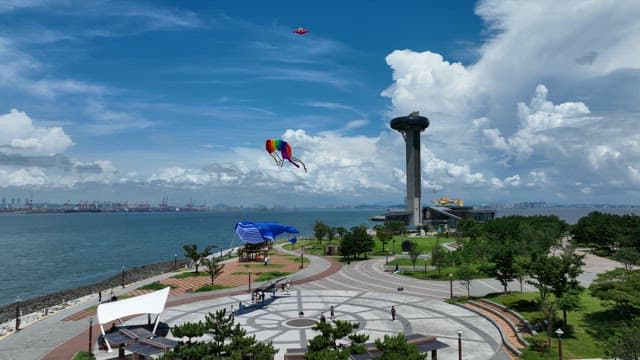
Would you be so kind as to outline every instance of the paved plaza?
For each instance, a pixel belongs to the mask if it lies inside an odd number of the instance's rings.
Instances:
[[[407,335],[417,333],[436,336],[450,347],[439,351],[439,359],[456,359],[458,350],[457,339],[457,331],[462,331],[462,345],[465,359],[486,359],[499,358],[501,339],[499,332],[490,322],[478,315],[463,308],[434,299],[389,293],[335,290],[293,290],[288,294],[278,291],[275,297],[269,294],[264,306],[249,310],[235,316],[236,321],[240,323],[249,335],[255,335],[258,340],[270,342],[279,350],[276,359],[283,359],[286,348],[305,348],[308,340],[319,334],[312,327],[320,318],[322,312],[330,322],[330,306],[334,306],[336,319],[356,322],[360,325],[357,332],[370,335],[369,343],[386,335],[394,335],[401,332]],[[162,319],[172,325],[203,320],[205,315],[224,308],[228,311],[232,308],[237,311],[241,302],[246,305],[251,304],[250,294],[246,294],[176,306],[165,310]],[[146,317],[142,316],[128,321],[129,324],[140,324],[146,322]],[[391,306],[395,306],[397,311],[396,320],[392,321],[390,313]],[[302,322],[290,321],[300,319],[308,319],[313,321]]]
[[[435,336],[450,347],[439,351],[439,359],[457,359],[457,331],[462,331],[463,359],[503,360],[509,358],[501,344],[500,333],[488,320],[464,308],[444,302],[451,296],[466,296],[467,290],[459,282],[419,280],[384,271],[385,259],[380,258],[343,265],[325,258],[306,255],[311,260],[310,264],[287,279],[294,284],[289,294],[278,290],[273,300],[269,293],[264,305],[236,315],[236,320],[252,335],[262,341],[271,341],[279,350],[275,358],[282,359],[288,348],[304,348],[316,334],[311,328],[315,321],[319,321],[322,312],[330,322],[329,308],[334,305],[336,319],[357,322],[361,327],[356,331],[368,334],[371,342],[386,335],[393,335],[402,332],[406,335],[419,334]],[[97,303],[97,296],[89,296],[84,302],[55,313],[25,327],[20,332],[0,339],[0,359],[28,359],[67,360],[77,351],[87,349],[88,329],[88,315],[82,315],[82,310]],[[251,297],[246,286],[202,294],[193,293],[170,296],[161,320],[172,325],[203,320],[206,314],[224,308],[238,310],[240,303],[251,305]],[[502,287],[496,280],[485,279],[472,281],[471,295],[479,296],[502,291]],[[586,257],[587,278],[582,280],[587,283],[598,273],[616,267],[615,263],[597,261],[599,257]],[[115,289],[118,296],[147,283],[161,280],[171,274],[166,274],[133,284],[129,284],[123,289]],[[117,354],[98,350],[94,343],[94,349],[100,359],[114,358]],[[146,315],[127,321],[131,324],[147,323]],[[397,310],[397,321],[391,321],[390,309],[393,305]],[[513,282],[509,285],[509,290],[519,290],[520,284]],[[532,287],[525,284],[524,291],[534,291]],[[267,283],[253,284],[254,289]],[[94,337],[98,330],[94,322]]]

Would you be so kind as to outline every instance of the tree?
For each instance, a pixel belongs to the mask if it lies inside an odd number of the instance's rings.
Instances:
[[[624,265],[625,269],[630,270],[635,266],[640,265],[640,252],[634,248],[626,247],[624,248],[619,248],[616,252],[614,256],[615,260],[620,262]]]
[[[348,258],[352,255],[358,256],[360,254],[364,253],[365,259],[369,251],[373,250],[375,244],[372,236],[368,234],[366,226],[360,225],[361,226],[352,227],[350,231],[345,234],[341,244],[341,251],[343,255]]]
[[[386,360],[422,360],[426,357],[420,353],[417,348],[416,345],[407,343],[406,337],[401,333],[393,336],[385,335],[383,339],[376,339],[375,344],[376,344],[376,348],[382,352],[381,356],[375,358],[377,359]]]
[[[211,251],[216,247],[214,245],[208,246],[201,252],[198,253],[197,244],[185,244],[183,246],[185,257],[191,259],[195,265],[195,272],[198,273],[200,260],[205,257],[211,255]]]
[[[470,297],[470,290],[471,282],[475,276],[476,273],[473,267],[468,264],[465,263],[458,268],[457,273],[457,277],[461,280],[461,284],[467,289],[467,296]]]
[[[553,293],[553,289],[558,286],[557,282],[562,281],[561,279],[564,275],[562,269],[562,261],[559,257],[543,256],[538,256],[533,259],[529,265],[529,274],[531,279],[526,282],[537,288],[542,302],[546,301],[549,295]]]
[[[576,311],[580,310],[581,306],[581,302],[580,297],[581,291],[577,290],[570,290],[562,295],[562,297],[557,299],[557,304],[559,309],[563,311],[563,328],[567,329],[567,311]]]
[[[446,251],[442,245],[437,242],[436,243],[432,250],[431,257],[432,264],[436,267],[438,271],[438,275],[442,274],[441,273],[441,267],[445,265],[446,263]]]
[[[327,234],[327,230],[328,226],[322,222],[320,221],[316,221],[313,228],[314,233],[314,237],[317,239],[319,244],[320,244],[322,240],[325,236]]]
[[[618,311],[630,316],[640,310],[640,270],[627,270],[623,268],[619,268],[603,273],[599,274],[589,288],[590,293],[594,296],[604,301],[610,301],[614,303]]]
[[[305,357],[306,360],[313,360],[348,359],[350,354],[360,353],[365,351],[363,344],[368,340],[369,336],[364,334],[351,334],[355,329],[359,328],[359,324],[346,321],[337,320],[330,323],[317,322],[313,329],[320,332],[320,334],[309,340]],[[352,341],[348,347],[338,347],[338,341],[346,337]]]
[[[490,259],[494,264],[494,274],[496,278],[503,286],[505,295],[508,291],[508,283],[514,279],[516,275],[515,258],[516,251],[515,250],[515,246],[512,242],[508,240],[501,244],[496,246]]]
[[[392,233],[383,226],[379,225],[377,225],[374,227],[376,231],[376,236],[381,243],[382,245],[382,251],[385,252],[385,246],[392,238]]]
[[[329,241],[332,242],[335,237],[336,232],[336,228],[335,228],[331,226],[327,226],[327,236]]]
[[[256,359],[271,359],[277,351],[271,344],[267,344],[257,341],[255,336],[248,337],[245,330],[241,328],[239,324],[234,323],[234,318],[231,314],[227,315],[226,310],[222,309],[214,313],[210,313],[205,316],[205,321],[200,321],[196,323],[186,323],[174,326],[171,331],[173,336],[179,338],[188,337],[188,342],[179,341],[173,351],[166,354],[160,359],[171,360],[190,360],[213,359],[242,359],[252,357]],[[205,333],[212,334],[213,340],[208,342],[193,342],[192,338],[202,337]]]
[[[413,270],[415,271],[415,266],[418,258],[420,254],[420,252],[418,249],[418,245],[416,241],[412,241],[408,251],[409,255],[411,261],[413,266]]]
[[[400,235],[407,231],[406,230],[407,225],[404,222],[400,221],[391,221],[387,223],[386,222],[385,226],[391,233],[395,235]]]
[[[640,319],[636,319],[622,327],[611,329],[613,330],[613,334],[606,342],[608,349],[607,354],[612,358],[624,360],[636,360],[640,359],[640,337],[638,337],[638,333],[640,333]]]
[[[206,271],[209,275],[211,279],[211,285],[214,285],[214,280],[223,272],[224,264],[220,264],[214,257],[207,257],[201,259],[201,263],[206,267]]]

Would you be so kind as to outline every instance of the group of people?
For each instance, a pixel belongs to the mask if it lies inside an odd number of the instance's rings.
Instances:
[[[335,320],[335,307],[332,305],[331,304],[330,311],[330,318],[331,320]],[[326,322],[326,318],[324,315],[324,313],[321,313],[320,317],[320,321],[321,323],[325,323]]]

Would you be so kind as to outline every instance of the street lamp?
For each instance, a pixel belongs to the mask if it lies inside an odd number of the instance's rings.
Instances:
[[[248,284],[248,291],[251,292],[251,269],[249,269],[248,274],[249,283]]]
[[[561,336],[565,333],[561,330],[563,329],[558,328],[555,332],[557,334],[558,338],[558,346],[559,356],[559,360],[561,360],[563,359],[562,350],[562,345]]]
[[[89,338],[88,351],[90,356],[92,356],[92,331],[93,321],[93,317],[90,317],[89,320]]]
[[[426,281],[427,275],[427,262],[428,258],[426,254],[424,257],[424,277]]]
[[[125,286],[125,269],[123,266],[121,269],[121,287],[124,288]]]
[[[18,331],[20,330],[20,325],[21,321],[20,316],[21,311],[20,308],[20,303],[21,301],[20,296],[17,296],[16,299],[16,315],[15,330]]]
[[[453,286],[452,288],[453,280],[453,274],[451,273],[449,273],[449,277],[450,285],[450,299],[454,298],[453,297]]]
[[[174,253],[174,271],[177,271],[177,253]]]
[[[303,267],[303,258],[304,250],[304,246],[302,246],[301,249],[301,258],[300,262],[301,260],[300,269],[304,268]]]
[[[458,360],[462,360],[462,346],[461,339],[462,331],[460,330],[457,331],[458,337]]]

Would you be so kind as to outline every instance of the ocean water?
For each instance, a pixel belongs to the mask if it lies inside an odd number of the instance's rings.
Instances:
[[[17,296],[26,299],[57,291],[94,283],[120,273],[122,267],[129,268],[151,263],[173,260],[176,253],[179,259],[184,258],[183,244],[195,243],[201,249],[209,245],[215,245],[223,249],[239,245],[239,240],[234,239],[234,225],[242,219],[256,222],[273,221],[297,227],[302,236],[312,236],[314,222],[318,220],[332,226],[343,226],[347,228],[362,224],[370,226],[369,217],[384,212],[380,210],[315,210],[287,210],[216,212],[148,213],[94,213],[6,214],[0,216],[0,306],[14,302]],[[279,238],[287,239],[286,233]]]
[[[301,210],[159,213],[72,213],[50,214],[0,214],[0,306],[14,302],[17,296],[26,299],[57,291],[94,283],[120,273],[121,268],[129,268],[151,263],[173,260],[175,253],[180,259],[185,257],[182,248],[184,244],[196,243],[200,249],[211,244],[223,249],[239,245],[239,241],[234,238],[234,225],[241,220],[278,222],[296,227],[305,236],[310,237],[313,233],[312,227],[317,219],[331,226],[343,226],[347,228],[362,224],[373,226],[368,220],[371,216],[385,213],[383,209],[351,209]],[[571,224],[592,211],[598,211],[619,214],[640,214],[640,208],[541,208],[537,209],[499,209],[496,216],[554,214]]]

